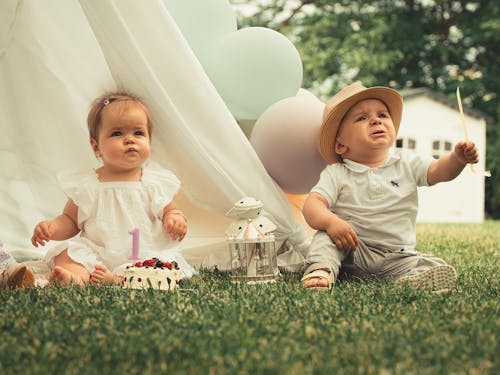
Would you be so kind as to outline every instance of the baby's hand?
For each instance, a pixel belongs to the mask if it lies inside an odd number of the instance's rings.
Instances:
[[[326,231],[333,241],[339,250],[356,250],[358,246],[358,238],[355,232],[351,226],[345,221],[341,219],[337,218],[336,220],[332,220],[326,229]]]
[[[182,241],[186,234],[187,230],[187,221],[183,214],[179,210],[175,210],[174,212],[169,212],[164,216],[163,223],[165,230],[170,236],[174,240]]]
[[[474,143],[469,141],[461,141],[456,144],[454,150],[455,155],[459,161],[463,163],[463,164],[467,164],[471,163],[473,164],[478,163],[479,159],[478,156],[478,152],[476,147]]]
[[[36,247],[40,244],[41,246],[45,246],[45,244],[51,240],[56,230],[55,225],[50,221],[43,221],[38,223],[35,228],[31,240],[32,244]]]

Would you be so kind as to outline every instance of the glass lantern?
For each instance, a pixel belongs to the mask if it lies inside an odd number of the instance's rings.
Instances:
[[[261,215],[262,202],[249,196],[238,201],[226,215],[230,217],[236,217],[236,221],[230,224],[226,232],[226,237],[229,247],[231,266],[231,277],[234,282],[246,282],[251,284],[258,283],[270,283],[275,282],[279,274],[279,270],[277,264],[274,231],[276,227],[270,220]]]

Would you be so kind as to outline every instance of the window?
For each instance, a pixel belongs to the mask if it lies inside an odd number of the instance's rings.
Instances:
[[[396,141],[396,149],[404,149],[415,150],[416,148],[416,140],[411,138],[398,138]]]
[[[433,157],[437,159],[439,157],[449,153],[450,152],[452,148],[452,144],[450,141],[442,140],[434,140],[432,143],[432,151]]]

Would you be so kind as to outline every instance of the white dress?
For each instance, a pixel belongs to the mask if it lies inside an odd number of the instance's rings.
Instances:
[[[73,260],[83,265],[92,273],[97,264],[103,264],[115,274],[121,275],[125,267],[133,261],[129,260],[132,253],[132,235],[128,232],[136,228],[139,230],[139,258],[146,259],[156,257],[161,260],[177,262],[187,278],[194,274],[194,269],[182,258],[180,243],[171,239],[164,229],[162,221],[164,207],[171,202],[180,187],[180,180],[171,172],[152,162],[143,168],[141,181],[100,182],[95,170],[62,173],[57,176],[64,192],[78,207],[78,226],[81,231],[78,235],[60,244],[47,252],[45,259],[52,268],[54,257],[66,249],[69,257]]]

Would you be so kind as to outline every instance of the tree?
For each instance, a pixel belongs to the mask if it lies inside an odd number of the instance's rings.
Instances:
[[[303,86],[310,89],[323,99],[330,96],[349,83],[359,80],[368,85],[387,85],[398,89],[428,87],[455,100],[456,86],[460,86],[463,103],[487,114],[487,166],[494,176],[486,180],[486,212],[491,217],[500,219],[500,183],[494,184],[500,172],[500,133],[498,129],[500,110],[497,94],[500,90],[499,48],[500,44],[500,3],[495,0],[472,1],[458,0],[401,0],[397,1],[381,0],[366,1],[350,0],[233,0],[237,10],[244,4],[254,6],[254,11],[249,17],[238,13],[240,26],[261,26],[273,28],[288,36],[301,54],[304,68]]]

